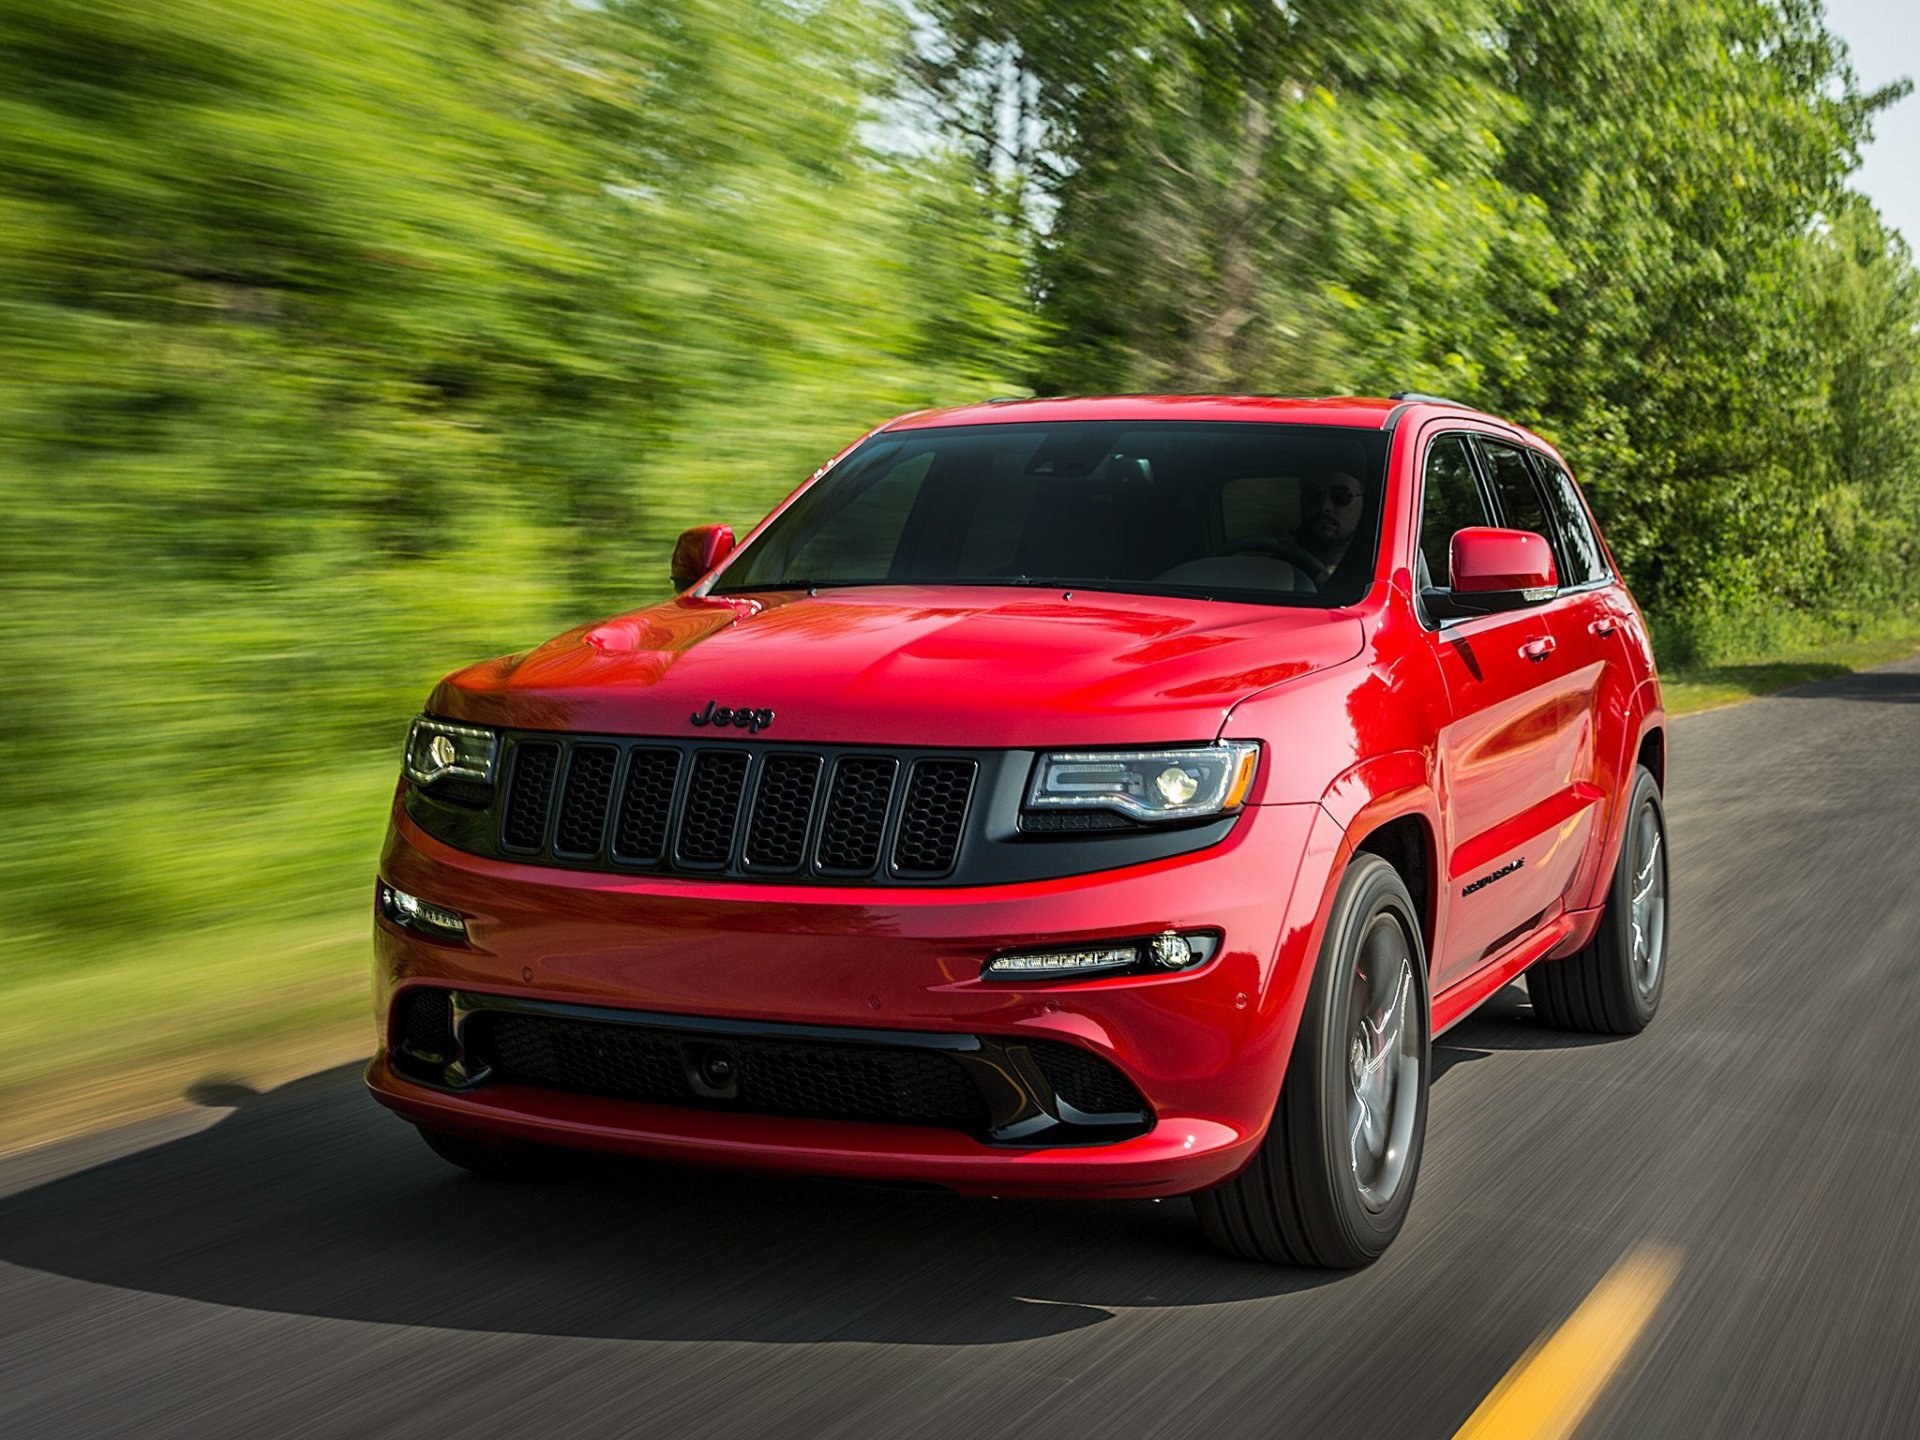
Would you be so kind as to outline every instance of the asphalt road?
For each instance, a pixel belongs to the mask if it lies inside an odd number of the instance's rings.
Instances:
[[[355,1070],[333,1070],[261,1096],[209,1083],[198,1114],[0,1162],[0,1436],[542,1436],[569,1435],[1449,1436],[1540,1335],[1554,1329],[1622,1256],[1653,1244],[1678,1256],[1678,1277],[1581,1435],[1920,1435],[1920,661],[1678,722],[1671,755],[1674,922],[1665,1008],[1645,1036],[1623,1041],[1565,1037],[1534,1026],[1518,986],[1440,1043],[1425,1165],[1408,1229],[1371,1271],[1336,1277],[1241,1267],[1207,1251],[1187,1204],[1014,1202],[610,1166],[550,1190],[492,1187],[451,1172],[362,1094]]]

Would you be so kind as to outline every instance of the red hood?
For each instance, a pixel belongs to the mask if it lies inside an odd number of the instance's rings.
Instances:
[[[1047,747],[1211,740],[1234,702],[1261,688],[1352,658],[1361,651],[1362,625],[1348,612],[1100,593],[1065,599],[1056,591],[901,586],[745,597],[684,598],[563,634],[526,655],[505,657],[460,670],[436,687],[428,708],[444,717],[497,726],[619,734],[741,738],[740,730],[696,728],[689,718],[710,704],[776,712],[760,739],[915,746]]]

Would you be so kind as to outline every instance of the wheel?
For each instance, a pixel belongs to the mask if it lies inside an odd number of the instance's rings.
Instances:
[[[549,1178],[554,1172],[553,1156],[540,1147],[509,1142],[492,1142],[417,1126],[422,1139],[441,1158],[476,1175],[495,1180],[532,1181]]]
[[[1527,972],[1527,989],[1536,1018],[1552,1028],[1589,1033],[1628,1035],[1643,1031],[1656,1013],[1664,986],[1668,907],[1668,869],[1663,807],[1658,782],[1641,766],[1636,772],[1628,806],[1626,830],[1600,924],[1588,944],[1569,957],[1536,965]]]
[[[1410,1204],[1424,1139],[1430,1067],[1429,1018],[1424,950],[1415,906],[1394,867],[1378,856],[1361,854],[1342,877],[1282,1088],[1266,1138],[1249,1167],[1232,1181],[1193,1196],[1203,1229],[1217,1246],[1242,1259],[1325,1268],[1354,1268],[1374,1261],[1398,1234]]]

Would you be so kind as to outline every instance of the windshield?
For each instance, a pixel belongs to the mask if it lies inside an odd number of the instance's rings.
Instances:
[[[1276,424],[1085,421],[930,428],[875,435],[806,491],[724,570],[713,593],[818,586],[877,585],[1022,585],[1169,594],[1323,607],[1352,603],[1364,593],[1373,569],[1387,437],[1378,431]]]

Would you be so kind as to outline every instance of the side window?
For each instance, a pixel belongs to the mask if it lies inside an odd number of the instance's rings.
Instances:
[[[1503,523],[1510,528],[1534,532],[1553,542],[1554,530],[1550,524],[1525,453],[1517,448],[1483,439],[1480,443],[1494,492],[1505,518]]]
[[[1535,460],[1543,476],[1546,499],[1560,535],[1563,554],[1562,585],[1575,586],[1603,579],[1607,573],[1607,563],[1590,520],[1569,476],[1563,468],[1542,456],[1536,455]]]
[[[1450,582],[1450,541],[1456,530],[1491,524],[1475,479],[1465,439],[1457,434],[1438,439],[1427,453],[1419,534],[1419,553],[1424,573],[1418,577],[1421,588],[1446,588]]]

